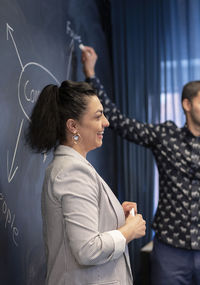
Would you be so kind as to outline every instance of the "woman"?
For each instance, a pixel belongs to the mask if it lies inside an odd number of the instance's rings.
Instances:
[[[102,145],[104,130],[109,124],[103,113],[103,107],[91,86],[84,82],[64,81],[59,88],[54,85],[48,85],[43,89],[33,110],[27,136],[29,146],[38,152],[48,152],[54,147],[55,151],[53,160],[47,169],[43,186],[42,201],[43,229],[47,261],[47,269],[46,284],[53,285],[119,284],[124,285],[132,284],[132,278],[127,247],[128,242],[145,234],[145,221],[137,212],[135,203],[126,202],[121,206],[109,187],[97,173],[90,163],[85,159],[88,152]],[[129,211],[134,207],[136,212],[135,216],[130,215]]]

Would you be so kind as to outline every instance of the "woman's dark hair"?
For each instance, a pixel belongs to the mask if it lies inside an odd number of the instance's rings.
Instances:
[[[60,143],[66,140],[66,122],[69,118],[79,120],[83,114],[86,109],[87,105],[87,97],[96,95],[95,91],[87,82],[72,82],[74,81],[63,81],[60,87],[53,85],[48,85],[42,90],[36,103],[33,109],[31,116],[31,120],[26,133],[26,140],[29,146],[35,151],[40,153],[47,152],[56,147]]]
[[[182,103],[184,99],[188,99],[191,102],[193,98],[197,96],[199,91],[200,91],[200,81],[191,81],[184,85],[182,92]]]

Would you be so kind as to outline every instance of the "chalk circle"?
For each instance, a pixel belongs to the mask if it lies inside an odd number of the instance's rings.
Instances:
[[[35,103],[36,102],[40,92],[44,87],[45,86],[49,84],[53,84],[60,85],[59,81],[56,78],[48,69],[41,65],[35,62],[32,62],[28,63],[23,67],[19,77],[18,86],[18,96],[19,104],[21,108],[22,111],[28,120],[30,121],[30,117],[31,111]]]

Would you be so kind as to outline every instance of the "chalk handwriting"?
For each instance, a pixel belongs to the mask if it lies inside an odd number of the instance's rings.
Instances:
[[[26,106],[24,105],[28,102],[33,103],[35,103],[35,99],[37,99],[38,95],[41,92],[38,90],[32,89],[32,100],[29,98],[31,98],[30,96],[28,97],[26,93],[27,92],[20,92],[22,83],[22,77],[23,75],[26,71],[26,69],[36,67],[38,68],[38,71],[41,70],[48,74],[58,85],[60,85],[59,81],[56,78],[49,70],[40,64],[35,62],[30,62],[26,64],[25,65],[20,74],[18,84],[18,100],[22,111],[28,120],[30,121],[29,115],[25,109]],[[27,83],[28,84],[26,80],[23,90],[26,90]],[[25,103],[22,103],[23,102]]]
[[[24,85],[24,99],[25,97],[26,101],[30,101],[31,103],[35,103],[37,101],[40,91],[38,90],[31,89],[31,90],[27,92],[27,86],[29,82],[29,80],[27,80]]]
[[[15,225],[15,214],[13,213],[11,213],[11,211],[8,206],[6,202],[5,197],[4,198],[3,193],[0,192],[0,214],[5,218],[5,222],[4,226],[6,230],[8,227],[11,231],[12,235],[12,240],[16,247],[17,246],[18,246],[17,238],[19,234],[19,230],[18,229]]]
[[[71,22],[69,21],[67,21],[66,30],[66,32],[73,40],[78,41],[79,45],[80,44],[82,43],[81,36],[80,36],[76,34],[75,33],[72,29],[71,26]]]
[[[82,42],[81,36],[75,33],[73,29],[71,27],[71,22],[69,21],[67,21],[66,26],[66,33],[71,39],[71,41],[68,48],[69,57],[68,61],[67,70],[67,74],[66,79],[68,80],[70,76],[71,63],[72,59],[72,54],[74,50],[74,43],[75,41],[80,45]]]

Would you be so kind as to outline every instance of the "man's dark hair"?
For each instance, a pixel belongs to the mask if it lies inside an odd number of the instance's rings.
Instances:
[[[184,85],[182,92],[182,103],[184,99],[187,99],[191,102],[193,98],[197,96],[200,91],[200,81],[191,81]]]

